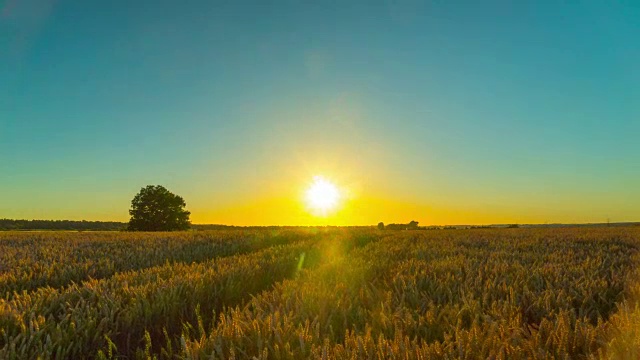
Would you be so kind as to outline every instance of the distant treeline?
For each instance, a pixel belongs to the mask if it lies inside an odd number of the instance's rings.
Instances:
[[[121,222],[57,220],[24,220],[0,219],[0,231],[7,230],[58,230],[81,231],[122,231],[127,229],[127,223]],[[539,227],[543,228],[556,227],[581,227],[586,226],[599,227],[612,226],[610,227],[627,226],[640,226],[640,223],[634,223],[630,222],[622,223],[576,224],[530,224],[518,225],[514,224],[498,225],[484,225],[480,226],[468,225],[430,226],[418,226],[418,222],[412,221],[407,224],[389,224],[379,223],[377,227],[380,229],[393,230],[437,230],[470,229],[484,229],[530,227]],[[283,229],[294,229],[305,228],[305,226],[239,226],[215,224],[191,224],[191,230],[201,231],[206,230],[223,230],[242,229],[246,230]],[[365,228],[368,226],[345,226],[348,228]],[[333,228],[337,226],[323,226],[326,228]]]
[[[89,221],[53,220],[22,220],[0,219],[0,230],[82,230],[86,231],[91,230],[98,231],[121,230],[126,229],[126,223],[118,222]]]
[[[123,222],[87,221],[57,220],[26,220],[0,219],[0,231],[13,230],[57,230],[80,231],[123,231],[127,229],[127,223]],[[198,231],[211,230],[227,230],[240,229],[247,230],[292,229],[307,228],[303,226],[239,226],[215,224],[191,224],[190,229]],[[366,228],[366,226],[348,226],[348,228]],[[328,228],[334,228],[337,226],[324,226]]]
[[[423,227],[419,227],[417,221],[412,221],[407,224],[389,224],[385,225],[384,223],[380,222],[377,227],[381,230],[423,230],[427,228]]]

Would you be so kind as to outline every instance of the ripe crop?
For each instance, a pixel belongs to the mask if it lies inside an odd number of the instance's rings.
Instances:
[[[320,229],[192,232],[155,234],[106,233],[2,233],[0,239],[0,359],[42,358],[239,359],[460,359],[637,358],[640,354],[639,259],[640,228],[623,228],[487,229],[444,231],[381,231],[374,229]]]

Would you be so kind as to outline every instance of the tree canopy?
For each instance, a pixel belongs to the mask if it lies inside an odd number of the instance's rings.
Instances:
[[[162,186],[158,185],[148,185],[140,190],[140,192],[133,198],[129,212],[131,216],[128,226],[128,230],[133,231],[167,231],[184,230],[189,229],[190,225],[189,217],[191,213],[184,209],[186,204],[183,198],[171,192]]]

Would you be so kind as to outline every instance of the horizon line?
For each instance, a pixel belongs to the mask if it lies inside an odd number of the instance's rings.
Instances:
[[[640,220],[635,221],[603,222],[573,222],[569,223],[557,222],[533,223],[520,223],[516,222],[504,223],[480,224],[467,223],[449,224],[431,224],[418,227],[436,227],[459,226],[472,226],[485,227],[510,226],[514,225],[523,226],[547,226],[570,225],[588,226],[589,225],[623,225],[636,224],[640,225]],[[246,227],[376,227],[377,223],[362,225],[333,225],[329,224],[321,225],[248,225],[237,225],[217,223],[191,223],[191,225],[202,226]],[[0,221],[37,221],[60,222],[68,221],[69,222],[83,222],[106,223],[112,223],[127,224],[129,221],[97,220],[48,219],[20,219],[0,218]],[[392,222],[386,223],[382,222],[386,225],[393,224],[405,224]]]

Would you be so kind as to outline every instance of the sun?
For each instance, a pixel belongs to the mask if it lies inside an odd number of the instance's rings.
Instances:
[[[305,200],[306,204],[310,209],[314,215],[325,216],[329,213],[336,210],[341,197],[340,192],[337,186],[323,177],[321,176],[315,176],[313,182],[305,192]]]

